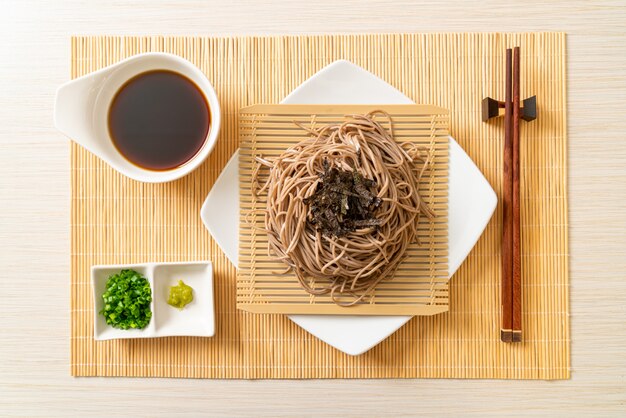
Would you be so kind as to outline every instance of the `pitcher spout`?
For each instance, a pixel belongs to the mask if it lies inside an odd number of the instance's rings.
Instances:
[[[54,110],[54,123],[57,128],[71,139],[98,156],[101,149],[94,125],[93,114],[96,99],[102,84],[105,75],[96,73],[89,76],[82,77],[64,84],[57,89]]]

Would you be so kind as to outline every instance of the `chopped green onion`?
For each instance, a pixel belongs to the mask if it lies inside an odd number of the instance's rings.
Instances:
[[[104,304],[104,308],[100,312],[105,318],[107,324],[115,328],[124,329],[143,329],[148,325],[152,316],[150,305],[152,298],[151,288],[147,280],[137,272],[133,270],[124,269],[120,273],[111,275],[107,280],[106,289],[102,297]]]

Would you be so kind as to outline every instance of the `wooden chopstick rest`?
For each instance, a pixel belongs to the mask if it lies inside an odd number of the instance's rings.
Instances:
[[[504,116],[505,112],[505,101],[498,101],[489,97],[483,98],[481,113],[483,122],[486,122],[492,118]],[[522,105],[520,108],[520,117],[526,121],[531,121],[537,119],[536,100],[536,96],[533,96],[526,99],[522,100]]]

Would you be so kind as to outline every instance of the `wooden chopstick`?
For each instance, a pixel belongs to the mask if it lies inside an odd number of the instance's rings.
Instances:
[[[505,130],[505,137],[503,159],[503,223],[502,246],[502,282],[501,286],[502,312],[501,340],[505,342],[520,342],[522,333],[521,324],[521,258],[520,235],[520,160],[519,149],[520,135],[519,131],[520,111],[520,48],[515,46],[514,50],[507,49],[506,54]]]
[[[512,257],[512,342],[520,342],[522,334],[521,322],[522,318],[521,313],[521,258],[520,233],[520,126],[520,47],[515,47],[513,53],[513,130],[512,134],[513,140],[512,164],[513,168],[513,183],[512,206],[513,214]]]
[[[512,50],[507,48],[506,55],[505,113],[505,136],[503,158],[503,197],[502,252],[501,313],[501,341],[506,342],[512,342],[512,335],[513,325],[512,316],[513,312],[512,308],[513,304],[512,298],[513,256],[513,174],[513,125],[512,74]]]

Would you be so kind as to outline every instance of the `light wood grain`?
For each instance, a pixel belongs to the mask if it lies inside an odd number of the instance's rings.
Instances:
[[[515,5],[503,1],[456,2],[346,1],[339,7],[331,0],[306,1],[282,0],[273,2],[205,1],[95,2],[71,1],[63,2],[3,0],[0,4],[0,204],[0,255],[2,295],[0,306],[0,415],[44,416],[105,415],[105,411],[126,415],[172,416],[176,411],[192,417],[204,413],[219,415],[297,415],[301,413],[351,416],[433,414],[576,416],[620,416],[626,408],[626,313],[624,302],[626,298],[626,156],[626,8],[623,1],[528,1]],[[572,380],[555,382],[415,380],[379,381],[229,381],[142,379],[76,379],[69,377],[69,149],[67,140],[52,128],[52,100],[56,86],[69,79],[69,35],[78,33],[99,34],[276,34],[280,33],[486,31],[558,30],[568,32],[569,116],[569,166],[572,344]]]

